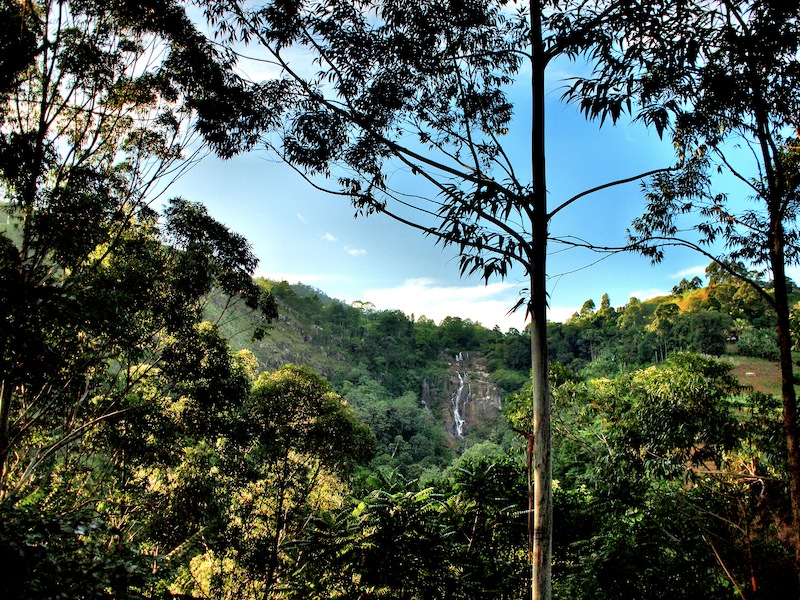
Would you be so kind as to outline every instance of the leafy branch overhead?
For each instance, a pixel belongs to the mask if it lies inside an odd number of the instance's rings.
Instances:
[[[800,323],[800,297],[785,268],[798,262],[798,2],[681,0],[676,2],[428,0],[197,1],[25,0],[0,4],[0,269],[0,554],[0,597],[203,598],[581,598],[797,597],[800,556],[800,456],[792,349]],[[168,198],[171,184],[210,151],[224,158],[263,148],[290,164],[314,187],[351,199],[357,215],[385,214],[459,251],[461,272],[488,279],[525,270],[530,327],[505,334],[453,316],[439,323],[360,303],[349,306],[306,286],[252,279],[258,261],[250,245],[190,198]],[[630,116],[675,143],[675,163],[596,185],[565,199],[554,198],[546,183],[545,71],[559,57],[587,62],[564,93],[587,117],[613,125]],[[603,251],[636,250],[657,261],[678,245],[711,260],[705,288],[699,277],[681,280],[667,296],[613,307],[608,296],[588,301],[565,323],[547,322],[547,257],[550,243]],[[643,212],[620,245],[601,248],[573,233],[551,238],[550,225],[591,194],[643,180]],[[468,387],[475,394],[468,418],[458,404]],[[531,117],[524,144],[513,130]]]
[[[153,206],[162,199],[171,182],[203,154],[192,125],[222,98],[243,90],[229,72],[230,61],[211,47],[177,3],[165,3],[156,11],[126,3],[53,3],[8,8],[19,31],[19,60],[5,61],[0,134],[0,189],[6,220],[0,239],[0,273],[3,323],[0,362],[0,497],[16,496],[35,481],[38,470],[67,446],[79,443],[105,422],[117,419],[131,409],[126,403],[135,388],[161,366],[172,336],[190,336],[200,321],[206,296],[216,287],[241,298],[260,314],[260,330],[276,315],[274,300],[251,280],[256,260],[247,242],[210,217],[203,207],[178,198],[166,203],[163,224]]]
[[[534,416],[531,426],[537,447],[530,488],[537,524],[532,528],[533,598],[550,598],[551,462],[546,322],[548,226],[559,209],[548,210],[545,158],[545,70],[554,57],[589,55],[608,40],[594,33],[603,21],[630,18],[627,3],[607,2],[602,4],[531,2],[512,10],[502,2],[373,2],[333,2],[268,3],[254,6],[234,1],[206,3],[205,15],[225,45],[244,47],[240,55],[244,71],[250,66],[267,75],[251,83],[269,102],[264,111],[276,118],[276,126],[262,131],[264,147],[291,165],[317,188],[350,196],[359,215],[382,213],[458,249],[461,274],[507,277],[514,267],[521,267],[529,279],[528,298],[520,301],[530,316]],[[529,81],[531,128],[529,153],[508,152],[501,140],[513,124],[512,87],[518,77]],[[598,190],[642,179],[641,175],[609,183]],[[527,164],[515,164],[514,157],[522,154]],[[559,205],[563,208],[577,200],[579,195]],[[317,182],[332,178],[335,185]]]
[[[505,274],[510,263],[520,258],[524,236],[506,221],[520,221],[518,200],[529,191],[516,179],[514,168],[499,139],[508,129],[513,111],[505,90],[523,64],[517,48],[524,44],[527,27],[524,13],[508,14],[499,7],[464,7],[455,20],[436,3],[384,3],[374,6],[337,3],[303,3],[250,9],[235,3],[217,3],[206,10],[225,41],[246,41],[276,75],[267,81],[252,83],[266,97],[265,113],[274,115],[279,126],[263,132],[263,143],[304,173],[335,179],[343,192],[350,195],[359,213],[384,212],[420,229],[447,244],[458,244],[464,254],[462,270]],[[410,196],[388,180],[391,172],[411,174],[427,192]],[[467,257],[497,247],[498,258],[482,263]],[[296,58],[302,46],[312,53],[314,64],[304,64]]]
[[[588,117],[618,119],[622,99],[639,107],[639,118],[672,137],[679,171],[657,175],[645,188],[645,213],[633,222],[628,241],[638,250],[658,263],[669,246],[687,247],[713,259],[731,275],[742,278],[776,310],[775,326],[780,350],[784,427],[795,528],[800,521],[800,450],[794,375],[787,266],[799,264],[797,215],[800,186],[798,163],[799,66],[800,28],[797,2],[744,1],[670,3],[652,14],[632,8],[630,18],[608,20],[597,34],[609,40],[593,55],[598,65],[591,77],[577,79],[566,95],[578,99]],[[755,278],[730,266],[741,261],[756,271]],[[800,561],[800,541],[795,542],[796,561]],[[770,289],[760,281],[771,277]]]

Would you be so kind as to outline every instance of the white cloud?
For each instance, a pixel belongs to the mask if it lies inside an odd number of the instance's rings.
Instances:
[[[693,267],[689,267],[671,275],[670,277],[675,279],[679,279],[697,276],[700,277],[705,277],[706,266],[695,266]]]
[[[558,306],[548,307],[547,316],[548,320],[555,322],[564,322],[571,317],[575,313],[580,311],[580,307]]]
[[[349,255],[354,256],[362,256],[367,254],[367,251],[364,249],[358,249],[351,246],[345,246],[345,250]]]
[[[527,325],[524,307],[520,307],[513,315],[506,315],[519,298],[517,285],[506,282],[497,282],[487,285],[441,286],[430,278],[412,278],[395,287],[357,291],[352,289],[332,291],[323,287],[323,291],[348,302],[359,300],[373,303],[378,310],[400,310],[409,316],[413,314],[417,318],[424,316],[438,323],[447,316],[471,320],[489,328],[498,325],[504,332],[513,327],[522,331]],[[275,281],[284,281],[315,286],[332,285],[338,278],[333,274],[287,272],[259,270],[256,275]],[[566,306],[548,307],[548,320],[564,322],[580,307]]]
[[[296,215],[298,219],[299,220],[304,223],[307,223],[307,221],[305,217],[301,213],[297,213]]]
[[[371,302],[380,310],[400,310],[417,318],[423,316],[438,323],[446,317],[451,316],[474,321],[490,328],[497,325],[504,331],[512,327],[522,330],[525,325],[524,308],[509,316],[506,314],[515,303],[518,297],[515,291],[516,285],[504,282],[491,283],[487,285],[459,286],[438,286],[432,279],[418,278],[405,280],[401,285],[389,288],[364,290],[363,299]]]
[[[334,242],[338,241],[338,238],[337,238],[331,234],[326,232],[322,237],[323,240],[326,241],[330,242]]]

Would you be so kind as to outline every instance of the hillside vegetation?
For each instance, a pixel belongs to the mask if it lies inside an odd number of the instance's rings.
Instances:
[[[21,476],[12,464],[8,475],[20,491],[5,496],[0,534],[8,543],[3,559],[14,568],[1,589],[12,597],[51,598],[55,589],[79,590],[86,575],[96,581],[87,597],[330,598],[400,597],[405,598],[517,598],[527,588],[525,438],[530,421],[530,339],[526,331],[501,332],[454,316],[437,323],[361,304],[349,306],[309,286],[260,279],[255,283],[278,311],[262,338],[252,335],[264,326],[264,315],[217,287],[199,306],[204,319],[174,335],[116,402],[125,409],[98,422],[77,445],[64,436],[56,420],[35,423],[29,448],[52,435],[47,457]],[[548,323],[554,402],[556,509],[554,584],[559,598],[616,597],[679,598],[725,598],[745,580],[777,598],[795,593],[786,538],[786,502],[775,343],[768,306],[735,279],[722,276],[711,266],[705,287],[699,279],[680,282],[668,296],[613,307],[607,296],[589,301],[565,323]]]
[[[800,597],[800,479],[790,339],[800,340],[800,295],[782,269],[797,262],[798,142],[778,136],[795,126],[798,16],[777,3],[646,4],[630,3],[523,4],[514,16],[504,2],[267,2],[263,7],[233,2],[33,1],[0,3],[0,516],[0,599],[241,600],[508,600],[513,598],[715,600]],[[347,305],[308,286],[253,278],[259,260],[248,242],[194,201],[165,196],[173,183],[209,150],[226,159],[264,144],[308,178],[353,201],[360,215],[385,212],[458,249],[460,270],[492,280],[520,266],[529,274],[532,330],[502,332],[452,315],[439,323],[363,304]],[[596,58],[600,81],[578,80],[569,92],[589,116],[619,118],[623,105],[644,109],[638,118],[675,142],[681,164],[644,181],[645,211],[627,233],[632,246],[657,261],[678,232],[695,232],[697,243],[722,243],[729,254],[700,278],[679,281],[669,296],[647,300],[590,299],[565,323],[544,322],[548,221],[582,195],[547,206],[544,155],[544,66],[557,55]],[[506,93],[519,76],[532,75],[534,169],[516,169],[500,143],[517,111]],[[736,214],[710,180],[712,168],[764,175],[751,183],[757,206]],[[731,135],[754,150],[755,169],[735,166],[720,153]],[[253,55],[270,79],[250,82],[242,68],[247,42],[263,44]],[[311,71],[289,69],[289,58],[303,43]],[[389,187],[418,176],[440,193]],[[778,399],[774,362],[780,354],[784,386]],[[765,282],[746,267],[754,264],[777,279]],[[543,23],[555,46],[543,55]],[[683,31],[684,16],[698,17],[697,28]],[[559,242],[583,244],[570,230]],[[404,218],[417,207],[425,224]],[[699,219],[686,229],[677,216]]]

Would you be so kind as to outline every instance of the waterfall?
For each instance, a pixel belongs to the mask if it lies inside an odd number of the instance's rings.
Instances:
[[[464,432],[465,420],[463,416],[463,409],[466,404],[471,399],[471,386],[468,373],[455,372],[459,379],[459,386],[456,392],[452,395],[451,399],[454,422],[454,432],[457,439],[463,438]]]

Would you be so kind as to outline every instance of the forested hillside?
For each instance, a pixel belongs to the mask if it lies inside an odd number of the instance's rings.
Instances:
[[[477,323],[451,316],[439,323],[394,311],[379,311],[361,301],[349,306],[308,285],[262,280],[258,283],[277,300],[280,316],[265,339],[253,343],[247,333],[253,327],[246,310],[232,310],[224,295],[213,296],[205,315],[218,324],[235,348],[252,350],[261,370],[275,370],[288,363],[307,365],[323,375],[359,411],[375,397],[405,405],[405,399],[435,419],[452,447],[463,448],[484,440],[501,441],[506,432],[496,423],[467,423],[465,440],[455,435],[451,399],[458,387],[456,372],[474,369],[473,378],[486,380],[499,399],[521,391],[529,381],[530,338],[527,332],[490,330]],[[706,271],[707,286],[700,277],[676,282],[671,294],[643,301],[632,297],[624,305],[613,307],[607,294],[602,294],[598,306],[591,298],[565,322],[549,322],[548,331],[551,361],[583,378],[614,377],[659,363],[675,352],[692,352],[724,359],[738,372],[743,384],[755,386],[760,391],[780,392],[774,364],[778,357],[777,340],[769,324],[775,320],[770,307],[750,286],[711,263]],[[788,281],[795,304],[800,298],[793,282]],[[482,431],[478,437],[470,437],[475,429]],[[761,371],[758,378],[752,374],[752,368]],[[800,323],[799,308],[793,322]],[[224,317],[218,316],[223,307],[227,307]],[[470,359],[459,366],[459,357]],[[768,290],[770,282],[760,282]]]
[[[785,536],[785,484],[780,484],[782,470],[779,402],[772,394],[779,393],[776,338],[768,326],[771,309],[743,284],[711,263],[705,278],[677,282],[670,295],[643,301],[633,298],[615,309],[604,294],[598,308],[590,298],[566,323],[549,323],[556,432],[557,527],[556,534],[556,590],[568,598],[593,597],[587,590],[624,597],[696,597],[726,597],[744,581],[779,594],[793,593],[794,580],[782,570],[792,560]],[[395,503],[393,510],[438,514],[435,527],[450,527],[438,520],[464,500],[489,527],[509,527],[507,566],[519,570],[510,589],[494,582],[499,597],[524,588],[524,441],[513,429],[525,430],[530,411],[526,372],[530,367],[527,332],[499,332],[453,316],[438,324],[394,311],[378,311],[360,302],[350,307],[310,287],[260,280],[277,299],[280,315],[263,341],[250,345],[241,333],[233,342],[252,349],[261,369],[272,370],[287,361],[310,364],[327,378],[374,435],[374,454],[351,483],[363,493],[377,486],[366,498],[355,499],[358,514],[380,498]],[[471,369],[485,371],[502,401],[502,415],[467,417],[463,437],[458,436],[451,402],[458,389],[457,374]],[[438,546],[413,549],[401,544],[398,553],[418,553],[421,564],[399,579],[385,575],[384,590],[411,584],[422,598],[427,585],[456,585],[428,581],[427,552],[443,552]],[[247,331],[247,313],[228,314],[222,330]],[[482,580],[463,592],[467,598],[500,575],[495,564]],[[450,559],[464,577],[463,549],[455,542]],[[660,568],[643,573],[643,547]],[[499,483],[504,491],[494,499],[482,494]],[[514,477],[486,481],[510,468]],[[686,577],[693,577],[694,590],[685,592]],[[493,535],[490,539],[496,551],[504,547]]]
[[[349,306],[309,286],[256,279],[262,296],[274,300],[277,315],[258,339],[264,315],[217,287],[197,305],[205,321],[174,335],[152,365],[126,366],[126,373],[145,371],[105,401],[119,411],[85,415],[79,438],[56,419],[31,423],[34,464],[9,464],[2,534],[9,543],[5,558],[17,574],[3,580],[9,595],[47,598],[63,587],[80,596],[85,576],[94,578],[88,596],[257,597],[265,590],[278,597],[369,597],[373,589],[391,597],[487,597],[515,597],[526,588],[525,441],[519,434],[529,421],[529,333],[493,330],[453,316],[438,323],[361,303]],[[676,283],[671,295],[614,307],[605,294],[597,306],[591,298],[565,323],[548,323],[555,413],[556,544],[555,590],[562,597],[680,597],[725,598],[745,580],[772,594],[791,594],[795,583],[784,568],[791,558],[784,539],[786,512],[778,401],[774,398],[777,348],[769,307],[740,282],[711,263],[705,277]],[[484,409],[457,409],[465,378],[471,382],[465,400]]]

